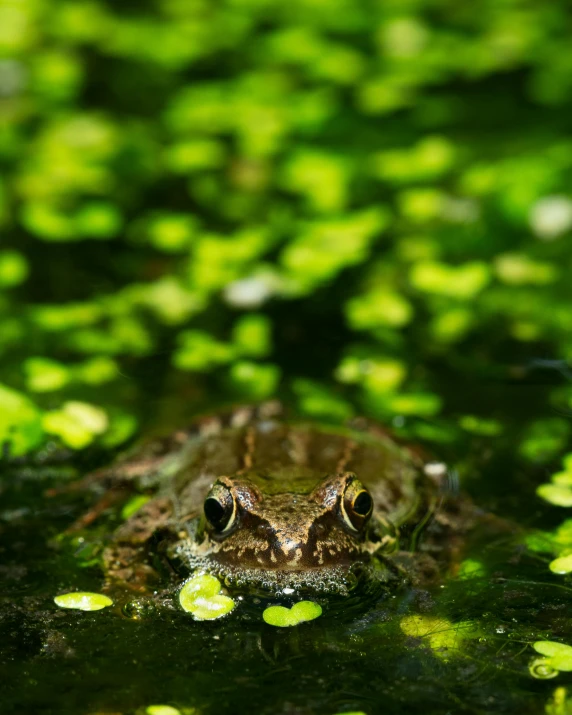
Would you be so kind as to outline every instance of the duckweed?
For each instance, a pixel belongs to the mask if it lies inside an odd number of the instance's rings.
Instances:
[[[534,678],[543,680],[547,679],[551,679],[558,676],[558,670],[551,666],[547,658],[535,658],[529,665],[529,672]]]
[[[563,459],[563,463],[564,469],[552,475],[550,483],[540,485],[537,489],[537,494],[546,501],[556,506],[568,507],[572,506],[572,454],[568,454]]]
[[[133,385],[149,357],[162,355],[160,380],[176,399],[181,384],[189,385],[194,413],[210,395],[257,401],[282,390],[302,414],[339,421],[357,412],[389,421],[405,419],[408,433],[439,442],[451,427],[483,439],[501,437],[502,414],[493,417],[488,406],[474,414],[448,415],[441,374],[454,375],[460,386],[474,385],[473,369],[492,371],[507,363],[494,336],[502,334],[507,355],[552,355],[570,359],[569,305],[572,294],[566,271],[572,216],[568,177],[572,166],[569,138],[552,116],[567,112],[569,80],[565,44],[552,29],[566,23],[566,7],[537,3],[520,14],[510,3],[492,14],[483,0],[460,18],[441,1],[420,0],[403,11],[371,3],[354,10],[345,1],[335,6],[336,21],[320,16],[312,0],[302,0],[298,25],[278,2],[222,2],[215,19],[193,3],[161,2],[124,14],[96,0],[76,4],[56,1],[53,22],[41,22],[43,3],[27,3],[5,14],[0,89],[9,109],[0,139],[0,154],[6,166],[0,187],[0,220],[5,244],[0,252],[1,323],[0,348],[10,389],[33,404],[12,414],[0,437],[17,457],[51,441],[75,450],[118,444],[132,433],[116,431],[111,416],[118,411],[133,419],[145,413],[150,389]],[[519,449],[526,460],[543,463],[565,449],[570,430],[545,420],[521,433]],[[95,432],[67,409],[70,402],[90,404],[110,417]],[[517,84],[527,76],[523,93],[474,92],[474,82]],[[473,117],[506,115],[508,120],[493,135]],[[559,505],[571,504],[568,490],[549,488],[539,494]],[[46,249],[57,248],[57,272],[45,282]],[[571,396],[554,391],[555,402],[565,408]],[[536,112],[534,123],[510,120],[528,112]],[[204,71],[204,61],[218,68],[216,76]],[[328,345],[317,357],[308,345]],[[443,420],[438,429],[425,418]],[[91,94],[101,84],[110,91]]]
[[[179,593],[179,602],[184,611],[191,613],[194,619],[198,621],[218,619],[228,614],[235,608],[236,604],[232,598],[220,594],[222,586],[216,577],[208,574],[204,574],[192,578],[184,584]]]
[[[550,562],[549,567],[552,572],[558,574],[566,574],[572,572],[572,555],[568,555],[566,556],[560,557]]]
[[[533,645],[535,651],[541,655],[546,656],[545,662],[547,666],[559,671],[563,671],[568,672],[572,671],[572,647],[565,644],[552,641],[536,641]]]
[[[322,609],[319,604],[311,601],[300,601],[289,608],[282,606],[271,606],[265,609],[263,613],[263,620],[269,625],[277,627],[288,627],[297,625],[303,622],[314,620],[322,615]]]
[[[102,594],[87,592],[71,592],[59,595],[54,598],[54,602],[61,608],[73,609],[85,611],[96,611],[110,606],[114,603],[110,598]]]
[[[546,715],[570,715],[572,708],[572,699],[568,698],[568,692],[566,687],[557,687],[555,690],[550,700],[547,704],[545,708]]]
[[[167,705],[149,705],[145,710],[146,715],[181,715],[181,711],[174,707]]]

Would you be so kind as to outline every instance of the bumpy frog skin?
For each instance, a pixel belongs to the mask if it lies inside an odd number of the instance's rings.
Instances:
[[[196,428],[147,445],[103,474],[122,495],[128,487],[154,496],[116,531],[104,556],[108,578],[139,585],[153,572],[150,565],[160,553],[181,576],[197,568],[221,577],[227,584],[250,585],[275,591],[290,587],[343,593],[372,562],[372,554],[377,558],[377,573],[388,572],[387,555],[400,550],[399,530],[410,539],[417,525],[424,521],[436,502],[437,484],[415,453],[398,445],[381,430],[337,429],[309,424],[287,424],[275,417],[273,405],[256,409],[243,408],[224,418],[205,418]]]

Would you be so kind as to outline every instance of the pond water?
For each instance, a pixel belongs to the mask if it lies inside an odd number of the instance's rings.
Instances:
[[[552,529],[562,521],[563,511],[546,505],[535,494],[535,487],[550,475],[548,466],[534,467],[516,454],[523,426],[532,415],[553,420],[546,383],[560,378],[537,373],[525,379],[490,382],[477,379],[465,388],[464,398],[484,413],[489,406],[504,425],[502,436],[476,436],[442,447],[443,457],[461,477],[462,488],[484,509],[504,519],[503,529],[478,532],[469,545],[460,574],[432,587],[405,586],[375,594],[359,589],[347,598],[319,599],[323,615],[294,627],[276,628],[262,621],[262,611],[271,601],[243,593],[230,615],[212,622],[197,622],[177,606],[177,589],[162,593],[156,602],[126,598],[103,610],[87,612],[57,608],[53,596],[66,591],[102,591],[102,574],[86,542],[63,543],[58,537],[85,510],[90,496],[72,491],[50,492],[94,465],[86,463],[32,462],[6,467],[1,484],[0,547],[2,586],[0,605],[0,662],[2,673],[2,713],[36,713],[62,715],[162,714],[149,706],[168,706],[181,713],[367,713],[535,713],[566,713],[566,690],[571,675],[544,666],[532,644],[547,640],[572,644],[571,586],[566,576],[552,574],[547,567],[551,557],[528,550],[523,539],[534,529]],[[92,454],[87,461],[101,462],[105,456]]]

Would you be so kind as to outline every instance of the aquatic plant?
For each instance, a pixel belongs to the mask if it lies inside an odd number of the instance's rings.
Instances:
[[[185,419],[212,401],[258,400],[282,392],[303,414],[339,420],[358,412],[391,421],[423,439],[445,443],[475,434],[494,439],[505,416],[490,414],[489,404],[459,407],[445,387],[506,374],[506,360],[522,373],[530,359],[542,354],[561,361],[570,359],[570,260],[572,146],[562,121],[570,105],[571,72],[566,59],[566,3],[491,6],[483,0],[462,8],[449,1],[371,4],[301,0],[287,6],[277,1],[225,0],[215,7],[172,0],[123,9],[100,1],[27,0],[0,4],[0,93],[2,97],[0,213],[0,260],[2,377],[0,438],[17,457],[52,440],[75,450],[98,444],[111,448],[130,439],[141,420],[164,420],[166,414],[148,409],[149,402],[161,396],[172,419]],[[556,457],[571,434],[566,422],[532,425],[522,439],[522,457],[538,464]],[[554,404],[569,410],[572,390],[554,387]],[[183,395],[185,408],[173,409],[170,398]]]
[[[278,605],[270,606],[264,610],[262,615],[265,622],[269,625],[280,627],[289,627],[318,618],[322,613],[322,609],[319,604],[311,601],[299,601],[290,608]]]
[[[70,592],[59,595],[54,598],[54,602],[61,608],[72,609],[86,611],[96,611],[113,605],[113,601],[108,597],[103,594],[87,592]]]
[[[223,617],[232,611],[237,603],[229,596],[221,595],[222,585],[216,577],[208,574],[202,574],[191,578],[185,583],[179,592],[179,602],[183,610],[190,613],[196,621],[213,620]]]

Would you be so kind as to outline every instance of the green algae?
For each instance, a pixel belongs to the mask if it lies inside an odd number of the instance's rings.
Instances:
[[[277,627],[288,627],[295,626],[301,623],[313,620],[322,615],[322,609],[320,605],[311,601],[300,601],[292,606],[290,609],[286,607],[277,605],[266,608],[263,613],[263,620],[269,625]]]

